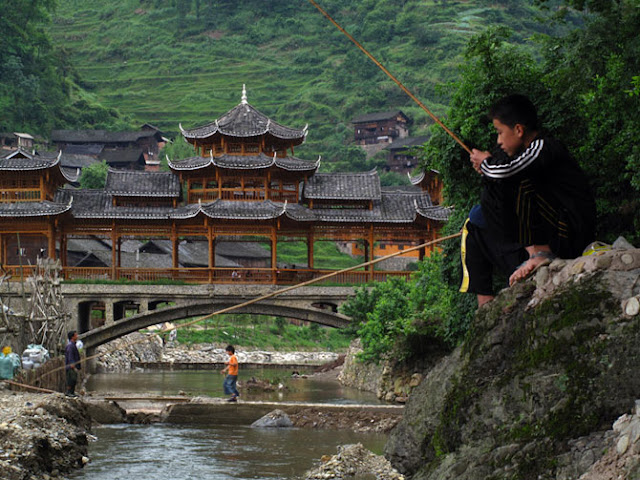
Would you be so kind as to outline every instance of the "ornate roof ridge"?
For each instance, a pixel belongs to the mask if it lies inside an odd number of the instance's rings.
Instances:
[[[237,137],[249,137],[260,136],[268,133],[279,139],[306,139],[308,124],[302,129],[287,127],[276,122],[248,103],[245,84],[243,86],[243,93],[240,103],[212,122],[186,130],[179,122],[179,128],[184,138],[198,139],[207,138],[217,133],[228,136]]]

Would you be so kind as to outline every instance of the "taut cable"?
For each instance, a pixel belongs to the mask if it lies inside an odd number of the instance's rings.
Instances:
[[[392,74],[369,52],[350,34],[342,27],[323,9],[317,4],[315,0],[309,0],[311,4],[317,8],[322,14],[346,36],[368,57],[392,80],[419,106],[459,144],[467,153],[472,154],[471,149],[454,133],[434,114],[410,91]]]

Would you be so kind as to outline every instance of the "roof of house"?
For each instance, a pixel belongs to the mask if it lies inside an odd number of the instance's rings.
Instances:
[[[32,171],[52,169],[57,169],[60,173],[63,180],[69,182],[73,182],[77,180],[77,175],[70,175],[69,170],[63,170],[60,163],[61,159],[61,153],[47,153],[29,152],[19,147],[18,149],[7,152],[0,153],[0,171]]]
[[[104,130],[52,130],[51,137],[51,141],[55,143],[82,143],[99,144],[128,143],[135,142],[142,138],[155,137],[161,138],[160,132],[150,129],[146,130],[116,132]]]
[[[97,157],[101,153],[104,148],[104,144],[71,144],[63,146],[63,155],[68,154],[84,155],[88,155]]]
[[[303,192],[306,199],[346,200],[369,200],[380,199],[381,190],[380,187],[380,180],[376,169],[368,172],[344,173],[318,173],[309,178],[305,184]]]
[[[26,217],[49,216],[54,216],[59,215],[68,211],[71,209],[71,204],[67,204],[48,201],[43,201],[39,202],[11,202],[13,203],[0,202],[0,217]]]
[[[394,109],[396,110],[392,110],[381,112],[377,112],[365,114],[355,117],[352,121],[352,123],[366,123],[391,119],[399,115],[403,116],[409,122],[409,118],[399,109]]]
[[[103,149],[98,158],[105,161],[109,165],[116,165],[144,164],[144,157],[142,149],[138,148],[126,148],[122,149],[111,150]]]
[[[105,192],[110,195],[140,197],[179,197],[181,189],[179,177],[171,172],[153,172],[122,170],[117,170],[109,168],[105,186]]]
[[[427,136],[419,136],[417,137],[410,137],[400,138],[395,140],[390,144],[383,149],[390,150],[403,150],[422,145],[430,138]]]
[[[220,156],[200,157],[192,157],[175,162],[169,161],[168,164],[171,169],[178,171],[183,171],[196,170],[210,166],[228,169],[265,169],[274,166],[287,171],[302,171],[309,172],[317,170],[320,164],[320,158],[315,162],[311,162],[294,157],[286,157],[280,158],[276,156],[268,156],[263,153],[248,156],[230,155],[225,154]]]
[[[184,137],[188,139],[198,139],[207,138],[217,133],[233,137],[257,137],[268,133],[273,137],[284,140],[295,140],[302,144],[307,134],[307,128],[299,129],[290,128],[279,124],[257,110],[247,102],[246,91],[243,86],[242,102],[219,118],[208,124],[190,129],[184,129],[181,124],[179,127]]]

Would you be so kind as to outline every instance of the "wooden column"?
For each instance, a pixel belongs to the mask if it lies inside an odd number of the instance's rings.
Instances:
[[[48,242],[48,256],[51,260],[56,258],[55,243],[56,245],[55,238],[55,232],[54,223],[52,219],[49,223],[47,236]]]
[[[371,261],[375,258],[374,245],[374,234],[373,225],[370,226],[370,227],[368,243],[369,247],[369,256],[370,258],[366,261]],[[374,267],[376,267],[372,264],[370,265],[369,266],[369,270],[370,280],[374,280]]]
[[[276,232],[275,228],[272,228],[271,235],[271,266],[274,273],[273,278],[273,284],[277,283],[277,239]]]
[[[172,267],[177,270],[179,263],[178,239],[177,231],[175,223],[173,223],[172,226],[171,238],[172,246]]]
[[[215,237],[213,233],[213,227],[210,225],[208,225],[207,235],[208,243],[208,255],[209,277],[209,284],[213,283],[213,270],[215,267]],[[207,218],[207,224],[209,221]]]
[[[116,244],[118,240],[115,223],[116,222],[112,222],[111,238],[112,248],[112,266],[111,279],[116,281],[117,277],[117,265]]]
[[[313,270],[314,266],[314,235],[313,231],[310,231],[307,236],[307,242],[308,268]]]

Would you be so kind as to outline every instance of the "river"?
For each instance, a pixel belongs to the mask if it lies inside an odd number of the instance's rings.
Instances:
[[[70,477],[74,479],[107,480],[122,478],[133,480],[179,479],[204,480],[294,479],[302,477],[306,471],[316,466],[322,456],[336,454],[338,445],[360,442],[375,453],[381,453],[387,436],[383,434],[313,429],[255,429],[248,426],[210,426],[163,424],[141,425],[122,424],[94,428],[93,434],[99,439],[89,445],[90,464]],[[222,377],[219,373],[210,371],[148,371],[123,374],[99,374],[91,376],[86,386],[88,391],[104,393],[174,395],[181,391],[192,395],[207,396],[223,396],[221,385]],[[372,394],[341,386],[337,381],[324,378],[293,378],[281,370],[257,369],[241,371],[240,381],[250,378],[270,379],[286,387],[276,392],[250,392],[241,390],[241,399],[296,402],[333,403],[382,403]]]
[[[375,394],[343,386],[333,378],[310,376],[292,377],[288,370],[264,368],[242,369],[239,376],[239,388],[242,400],[345,404],[353,403],[362,404],[382,404]],[[150,371],[135,371],[124,374],[120,373],[104,373],[91,375],[86,384],[87,391],[105,393],[126,394],[176,395],[182,392],[195,396],[225,397],[222,388],[223,375],[216,371],[161,371],[154,370]],[[242,387],[253,377],[271,382],[276,385],[281,384],[282,388],[269,392],[248,390]]]

